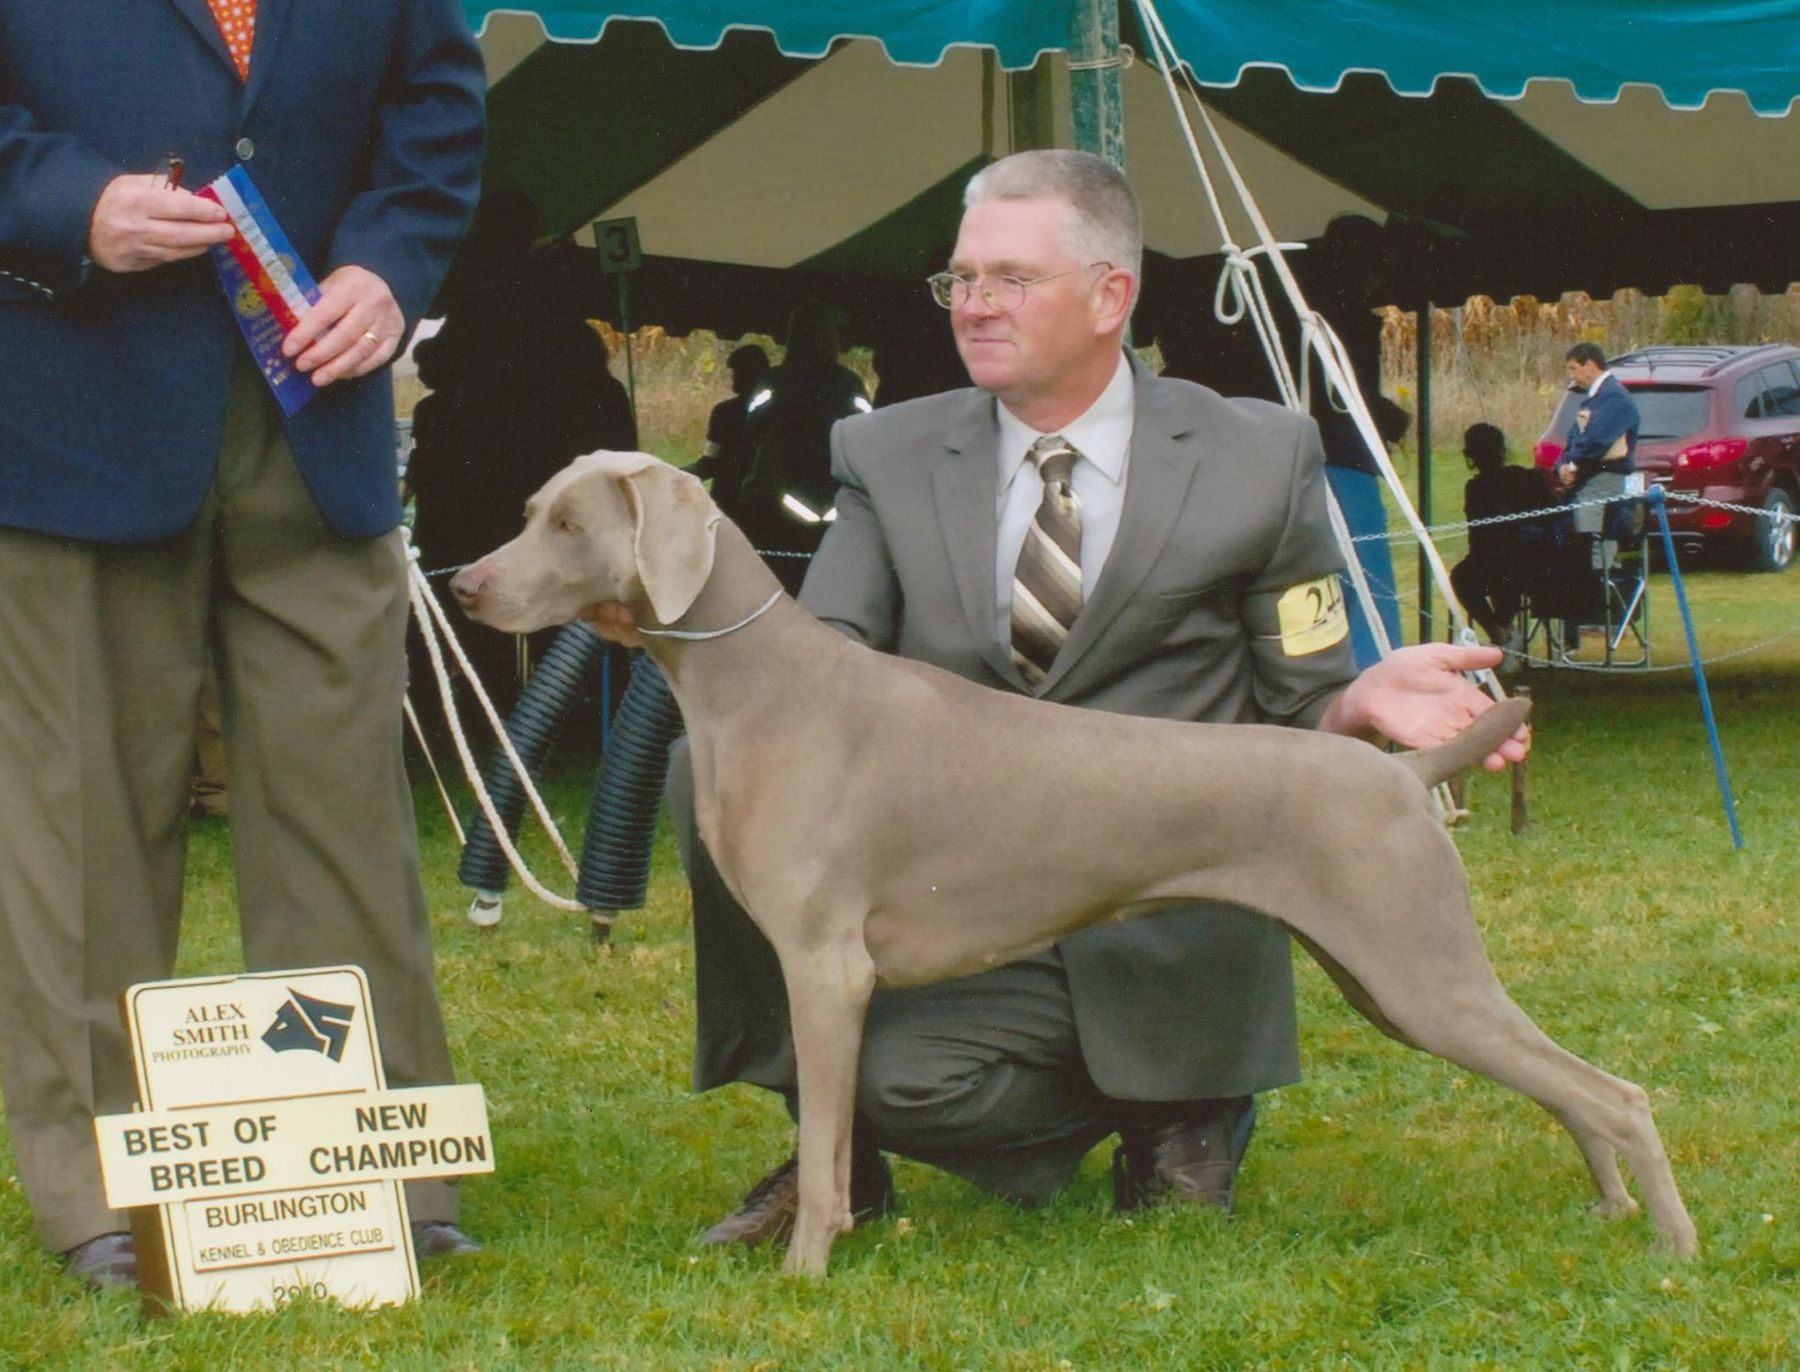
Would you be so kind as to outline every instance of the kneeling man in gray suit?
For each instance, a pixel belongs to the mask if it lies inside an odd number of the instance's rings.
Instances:
[[[838,517],[808,572],[800,601],[820,618],[876,648],[931,663],[993,688],[1139,716],[1316,728],[1419,746],[1447,737],[1492,702],[1459,673],[1498,662],[1494,648],[1412,647],[1356,677],[1338,582],[1341,556],[1329,530],[1320,443],[1313,421],[1285,409],[1150,375],[1122,348],[1140,277],[1142,242],[1137,201],[1119,171],[1090,154],[1039,150],[1002,159],[974,177],[950,267],[930,280],[975,386],[841,421],[832,435]],[[852,1206],[860,1217],[885,1211],[893,1196],[883,1149],[938,1165],[1018,1202],[1039,1202],[1065,1183],[1089,1148],[1116,1132],[1115,1199],[1125,1209],[1167,1196],[1227,1209],[1254,1120],[1254,1094],[1299,1078],[1290,950],[1280,927],[1235,907],[1203,905],[1088,929],[1029,959],[945,984],[875,991],[860,1066]],[[670,790],[694,894],[698,1013],[697,1088],[746,1080],[793,1096],[795,1079],[783,978],[770,946],[726,891],[693,830],[690,771],[678,755]],[[708,1241],[753,1243],[786,1237],[798,1194],[790,1158],[705,1236]]]

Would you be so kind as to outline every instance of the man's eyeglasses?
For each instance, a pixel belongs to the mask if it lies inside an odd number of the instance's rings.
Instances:
[[[965,304],[971,291],[979,291],[980,297],[990,309],[1000,312],[1009,312],[1022,307],[1029,287],[1097,267],[1111,269],[1112,263],[1094,262],[1082,267],[1028,279],[1012,275],[974,276],[945,271],[927,277],[927,284],[935,301],[947,310]]]

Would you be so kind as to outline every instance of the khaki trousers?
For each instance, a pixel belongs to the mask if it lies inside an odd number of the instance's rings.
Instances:
[[[171,976],[178,936],[197,699],[210,641],[217,660],[225,742],[232,766],[231,829],[244,961],[249,970],[354,962],[367,972],[390,1086],[449,1081],[450,1060],[433,983],[429,928],[401,748],[402,644],[408,605],[399,535],[346,541],[323,525],[295,467],[267,388],[247,361],[236,370],[213,489],[192,527],[168,541],[135,547],[85,543],[0,529],[0,1086],[18,1173],[46,1247],[61,1251],[127,1223],[103,1202],[91,1116],[130,1109],[135,1089],[117,1000],[128,984]],[[454,1219],[454,1188],[434,1182],[409,1189],[415,1219]]]

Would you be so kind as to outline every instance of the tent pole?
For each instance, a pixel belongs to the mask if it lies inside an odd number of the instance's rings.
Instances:
[[[1055,129],[1052,74],[1048,61],[1041,61],[1033,69],[1007,74],[1008,114],[1008,153],[1055,147]]]
[[[1075,0],[1071,7],[1068,55],[1070,73],[1073,140],[1076,149],[1092,152],[1123,169],[1125,159],[1118,0]]]
[[[1416,431],[1419,457],[1417,515],[1427,527],[1432,523],[1432,413],[1431,392],[1432,370],[1432,305],[1428,293],[1421,296],[1418,305],[1416,390],[1418,414]],[[1424,643],[1433,641],[1433,578],[1430,562],[1422,546],[1418,552],[1419,642]]]

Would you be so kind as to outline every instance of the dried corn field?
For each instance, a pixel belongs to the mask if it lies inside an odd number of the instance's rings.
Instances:
[[[1478,295],[1455,307],[1434,309],[1431,320],[1433,437],[1436,448],[1454,450],[1465,427],[1480,420],[1500,425],[1515,452],[1526,452],[1538,437],[1565,382],[1564,354],[1577,341],[1596,341],[1610,356],[1652,344],[1800,342],[1800,286],[1772,296],[1745,285],[1723,296],[1709,296],[1695,287],[1679,286],[1660,298],[1626,289],[1603,301],[1575,291],[1551,302],[1524,295],[1505,303]],[[1409,410],[1417,410],[1418,314],[1390,307],[1382,311],[1383,391]]]

